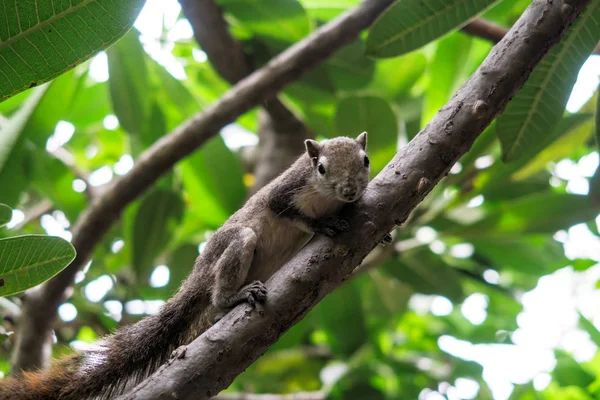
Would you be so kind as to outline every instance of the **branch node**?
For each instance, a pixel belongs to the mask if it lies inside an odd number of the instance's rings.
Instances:
[[[419,181],[417,187],[417,193],[420,195],[424,194],[429,188],[431,186],[431,182],[428,178],[424,177],[422,177]]]
[[[477,100],[473,105],[473,116],[477,119],[481,119],[489,108],[488,105],[485,101],[481,100]]]

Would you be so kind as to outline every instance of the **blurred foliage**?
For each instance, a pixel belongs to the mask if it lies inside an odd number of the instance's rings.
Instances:
[[[321,302],[232,384],[229,390],[268,393],[323,390],[330,399],[426,399],[435,391],[449,399],[466,378],[477,383],[479,399],[492,399],[492,390],[478,361],[452,354],[440,344],[450,337],[469,345],[511,345],[523,307],[522,294],[536,287],[540,278],[564,268],[590,272],[594,259],[567,257],[557,234],[581,223],[598,239],[600,172],[582,177],[584,189],[573,190],[570,178],[558,172],[557,163],[574,166],[590,159],[600,137],[597,93],[575,114],[564,109],[578,71],[600,34],[600,0],[592,0],[585,15],[535,71],[500,119],[491,125],[396,233],[394,249],[377,249],[362,271]],[[25,219],[17,228],[0,230],[0,238],[69,230],[106,184],[127,171],[145,149],[224,94],[230,87],[211,67],[192,38],[170,38],[166,25],[160,38],[143,36],[133,29],[106,52],[109,80],[98,79],[87,61],[45,85],[13,96],[0,104],[0,200]],[[528,0],[477,1],[401,0],[380,17],[370,31],[285,88],[280,97],[322,138],[369,132],[369,150],[376,175],[399,148],[413,137],[478,67],[492,47],[490,43],[455,30],[476,14],[508,28],[529,4]],[[189,272],[203,242],[243,203],[248,191],[248,161],[231,136],[216,136],[159,180],[155,186],[128,207],[94,251],[92,263],[79,276],[69,303],[77,310],[76,316],[65,313],[56,328],[55,356],[72,351],[67,345],[93,341],[122,324],[133,323],[169,298]],[[218,0],[232,31],[257,66],[359,2],[356,0],[265,0],[258,1]],[[512,399],[591,399],[600,396],[600,354],[581,364],[566,349],[557,349],[550,384],[541,392],[530,382],[516,382]],[[3,320],[0,331],[0,370],[8,372],[11,347],[12,317],[22,304],[18,295],[0,303]],[[474,299],[485,299],[483,320],[468,319],[460,308]],[[257,111],[251,110],[230,128],[257,133]],[[593,322],[581,316],[580,327],[597,345],[600,336]],[[170,72],[165,54],[180,64],[187,78],[178,80]],[[8,222],[7,210],[0,205],[0,223]],[[0,267],[7,262],[0,249]]]

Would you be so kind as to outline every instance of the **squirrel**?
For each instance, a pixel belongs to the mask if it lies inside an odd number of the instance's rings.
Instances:
[[[198,336],[235,306],[244,302],[254,305],[267,299],[267,291],[264,282],[289,260],[317,233],[333,236],[347,229],[349,224],[337,215],[344,204],[354,202],[361,198],[369,182],[370,164],[366,151],[368,134],[364,131],[356,139],[341,137],[319,142],[310,139],[305,141],[306,152],[283,173],[255,194],[212,235],[196,261],[193,269],[174,296],[153,316],[149,316],[132,325],[122,327],[85,352],[60,359],[47,371],[25,372],[19,377],[0,380],[0,400],[66,400],[107,399],[125,392],[148,376],[164,363],[179,346],[187,344]],[[389,242],[389,235],[381,243]]]

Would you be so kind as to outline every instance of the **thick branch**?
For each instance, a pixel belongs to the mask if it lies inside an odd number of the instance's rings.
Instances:
[[[470,147],[477,137],[505,107],[509,100],[522,86],[533,69],[550,48],[558,42],[565,29],[585,7],[589,0],[571,0],[567,5],[562,1],[534,0],[504,39],[492,51],[471,78],[464,84],[450,101],[412,141],[400,150],[387,166],[371,183],[364,197],[357,203],[342,211],[352,227],[349,231],[334,239],[318,235],[266,283],[269,295],[266,305],[255,310],[246,304],[237,307],[201,336],[188,345],[184,358],[171,360],[149,378],[118,400],[183,399],[207,399],[223,390],[246,368],[276,342],[283,333],[299,320],[326,295],[342,283],[385,234],[396,224],[402,224],[414,208]]]
[[[72,243],[78,252],[75,260],[57,276],[28,294],[20,323],[18,340],[14,357],[16,370],[22,369],[29,370],[44,366],[51,344],[42,338],[50,336],[51,328],[66,289],[73,283],[76,272],[82,268],[89,258],[93,249],[127,205],[140,195],[177,162],[190,154],[223,127],[265,99],[272,96],[307,70],[352,40],[365,28],[390,4],[392,0],[366,0],[358,6],[322,27],[302,41],[295,44],[275,58],[262,68],[241,81],[209,108],[183,123],[170,134],[163,137],[141,155],[130,172],[114,182],[94,200],[90,207],[82,214],[74,226]]]
[[[256,182],[252,189],[252,193],[259,189],[287,168],[304,150],[304,140],[313,136],[308,127],[300,120],[275,96],[264,101],[262,105],[267,113],[261,112],[259,128],[260,143],[259,150],[259,157],[255,172]],[[208,60],[217,72],[230,83],[234,84],[252,72],[253,68],[243,49],[242,44],[231,35],[221,9],[213,0],[179,0],[181,4],[184,14],[192,26],[196,40],[207,55]]]
[[[462,31],[470,35],[479,37],[490,41],[497,44],[507,34],[508,30],[507,28],[481,18],[475,18],[461,29]],[[592,53],[599,56],[600,52],[600,41]]]

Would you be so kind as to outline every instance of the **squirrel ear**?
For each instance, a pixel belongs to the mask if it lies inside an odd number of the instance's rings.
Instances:
[[[311,139],[307,139],[306,141],[305,139],[305,144],[306,150],[310,158],[318,158],[321,149],[321,145],[316,141]]]
[[[360,144],[364,151],[365,149],[366,151],[367,141],[367,131],[363,132],[356,138],[356,141]]]

